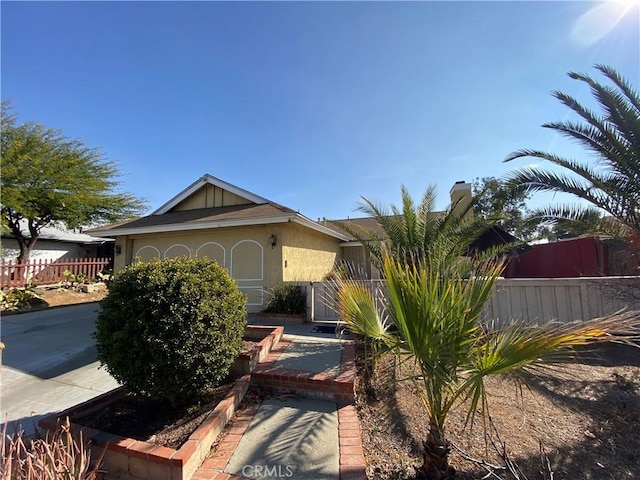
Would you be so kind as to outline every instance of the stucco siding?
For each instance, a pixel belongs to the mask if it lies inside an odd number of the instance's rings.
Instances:
[[[222,228],[161,234],[148,234],[116,238],[116,245],[120,247],[120,254],[116,255],[116,272],[139,257],[143,261],[181,256],[207,256],[227,268],[248,300],[247,307],[250,313],[264,309],[266,300],[265,290],[282,282],[297,281],[321,281],[340,258],[339,240],[292,223],[283,223],[259,226]],[[273,235],[277,243],[273,247],[268,238]]]
[[[320,281],[329,273],[340,258],[339,240],[302,227],[291,223],[284,233],[282,252],[283,281]]]
[[[282,237],[280,224],[237,228],[223,228],[180,233],[139,235],[127,237],[118,237],[116,243],[121,249],[121,253],[116,256],[116,271],[137,258],[143,261],[149,261],[153,258],[163,259],[184,256],[198,256],[210,258],[227,268],[235,279],[239,288],[248,298],[247,308],[251,313],[264,309],[264,289],[283,282],[281,247],[279,243],[273,249],[269,241],[269,236],[274,234],[278,240]]]

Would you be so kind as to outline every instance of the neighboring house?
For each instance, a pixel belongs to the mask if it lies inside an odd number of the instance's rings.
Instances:
[[[148,216],[129,221],[88,230],[91,235],[116,238],[114,267],[116,272],[138,258],[142,261],[187,256],[205,256],[226,267],[248,299],[247,305],[249,312],[261,311],[265,305],[265,289],[286,282],[314,282],[323,280],[336,264],[345,259],[366,273],[368,278],[378,278],[378,273],[372,267],[364,247],[333,224],[324,220],[314,221],[287,207],[278,204],[207,174],[199,179]],[[454,200],[461,194],[471,194],[471,185],[462,182],[455,185],[451,193]],[[368,225],[376,223],[371,218],[359,219],[346,219],[341,221]]]
[[[84,233],[77,233],[58,226],[50,226],[41,228],[40,235],[30,254],[30,260],[58,260],[74,258],[113,258],[113,251],[114,239],[108,238],[95,237]],[[1,255],[3,259],[15,261],[19,254],[19,245],[11,233],[3,233],[1,243]],[[28,238],[28,232],[25,228],[25,234]]]

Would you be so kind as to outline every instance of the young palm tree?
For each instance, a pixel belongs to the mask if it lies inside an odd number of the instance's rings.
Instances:
[[[358,210],[375,219],[382,232],[373,229],[341,222],[335,222],[336,225],[358,240],[370,253],[373,261],[377,268],[382,270],[384,251],[390,252],[395,258],[411,264],[424,258],[429,246],[436,242],[440,243],[441,248],[447,248],[447,254],[456,258],[465,253],[469,245],[489,227],[495,224],[497,220],[492,218],[486,219],[467,215],[475,204],[475,199],[463,197],[444,212],[436,212],[435,207],[437,194],[435,186],[428,186],[420,203],[416,203],[409,193],[405,186],[401,186],[401,207],[392,204],[389,208],[363,197]]]
[[[365,336],[372,344],[377,355],[392,354],[400,359],[408,380],[414,382],[419,392],[429,423],[429,430],[424,442],[422,471],[429,480],[452,479],[453,473],[448,464],[449,445],[445,433],[446,418],[452,407],[460,401],[469,400],[468,421],[472,421],[477,408],[486,413],[487,402],[484,386],[484,377],[521,370],[536,371],[544,365],[543,361],[559,362],[568,358],[570,347],[611,339],[610,333],[615,330],[637,332],[638,312],[622,314],[609,318],[574,324],[531,326],[511,324],[496,330],[481,321],[481,313],[502,268],[501,261],[469,258],[454,258],[448,254],[448,246],[436,241],[421,260],[407,265],[388,252],[383,257],[387,291],[382,304],[363,282],[338,277],[338,297],[340,317],[353,332]],[[620,341],[635,337],[617,337]]]
[[[506,162],[523,157],[533,157],[545,160],[568,170],[568,174],[554,172],[536,168],[523,168],[509,174],[506,179],[511,187],[528,192],[547,191],[568,193],[588,202],[592,206],[552,206],[538,210],[536,214],[545,220],[564,219],[582,221],[597,212],[606,212],[618,222],[603,220],[599,229],[617,234],[630,232],[640,233],[640,96],[618,72],[608,66],[596,65],[596,69],[612,82],[613,86],[603,85],[586,75],[572,72],[568,74],[570,78],[582,81],[587,84],[602,110],[600,114],[593,112],[579,103],[570,95],[557,91],[552,95],[582,118],[582,122],[567,121],[547,123],[542,126],[552,129],[584,146],[587,151],[595,155],[595,164],[566,159],[544,151],[524,149],[512,153],[506,158]]]

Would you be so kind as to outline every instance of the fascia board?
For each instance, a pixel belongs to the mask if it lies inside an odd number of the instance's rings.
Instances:
[[[170,224],[146,227],[114,229],[104,233],[103,235],[112,237],[116,236],[159,233],[187,231],[217,228],[240,226],[248,226],[292,222],[291,216],[277,216],[247,219],[237,220],[230,220],[202,222]],[[100,236],[97,231],[93,236]]]
[[[363,245],[361,242],[357,241],[344,241],[346,242],[341,242],[340,245],[342,247],[362,247]]]
[[[160,215],[166,213],[205,185],[210,184],[228,191],[238,196],[257,204],[261,204],[268,203],[268,200],[241,188],[226,182],[210,175],[206,174],[156,210],[150,214],[153,215]]]
[[[350,240],[349,236],[342,234],[331,229],[306,218],[300,215],[296,215],[293,220],[295,222],[324,234],[337,238],[344,241]]]

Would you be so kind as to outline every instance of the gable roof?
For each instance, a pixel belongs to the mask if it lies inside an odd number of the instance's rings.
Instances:
[[[270,203],[267,199],[261,197],[241,188],[231,184],[209,174],[205,174],[200,178],[171,199],[156,210],[150,215],[161,215],[166,213],[203,187],[208,184],[221,188],[249,201],[256,204]]]
[[[95,228],[87,232],[99,237],[170,232],[216,228],[284,223],[295,223],[343,241],[349,240],[349,236],[337,230],[315,222],[292,209],[273,202],[207,174],[202,177],[149,215],[135,219]],[[213,185],[235,194],[251,203],[184,210],[171,210],[207,184]]]

